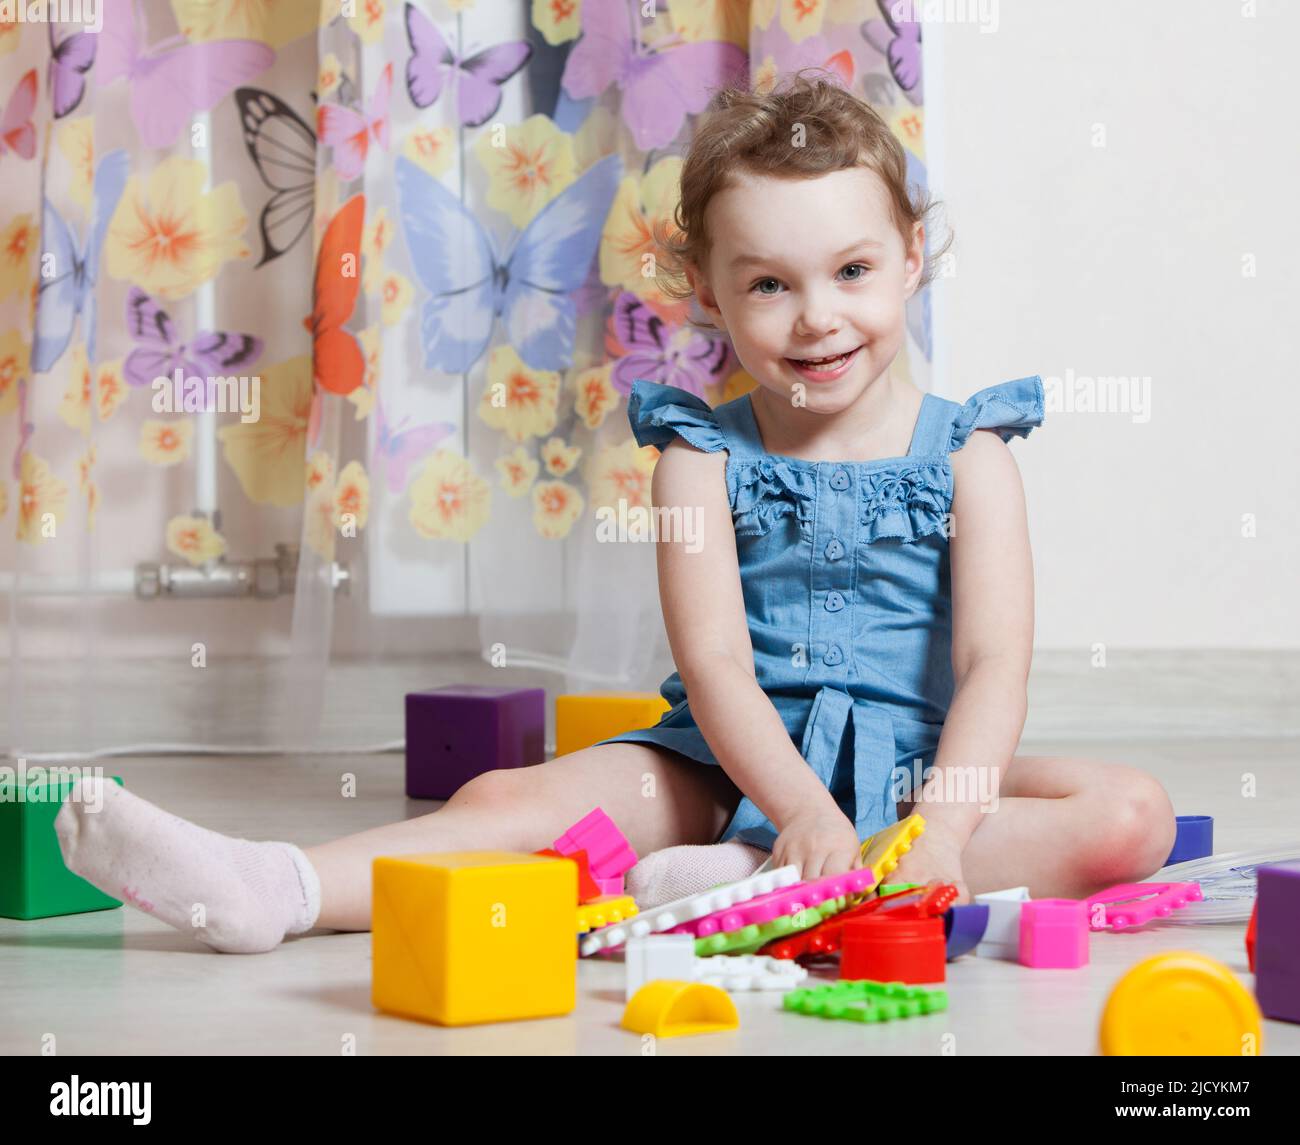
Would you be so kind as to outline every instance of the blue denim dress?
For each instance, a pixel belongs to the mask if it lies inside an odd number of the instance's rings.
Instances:
[[[675,434],[702,451],[727,451],[726,477],[757,682],[775,706],[795,746],[864,838],[897,821],[893,769],[931,766],[954,689],[951,650],[952,610],[948,534],[954,482],[949,458],[976,429],[994,429],[1004,441],[1025,436],[1044,419],[1044,387],[1037,376],[990,385],[961,404],[925,393],[907,455],[867,462],[814,462],[765,453],[748,394],[711,409],[702,399],[678,387],[637,379],[629,395],[628,415],[637,442],[663,449]],[[707,765],[718,763],[693,718],[680,674],[675,671],[659,689],[671,708],[655,726],[601,740],[658,745]],[[734,837],[770,850],[778,833],[768,818],[745,796],[718,841]]]

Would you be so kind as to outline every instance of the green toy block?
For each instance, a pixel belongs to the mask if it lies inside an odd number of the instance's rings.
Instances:
[[[785,916],[781,916],[760,924],[752,924],[733,931],[720,932],[695,940],[695,954],[701,956],[751,954],[772,940],[810,928],[845,909],[848,901],[848,896],[842,896]]]
[[[913,889],[922,884],[900,883],[898,884],[888,884],[880,886],[875,892],[878,897],[884,897],[888,895],[906,890]]]
[[[28,920],[121,907],[122,901],[105,894],[65,866],[53,822],[78,775],[67,775],[68,768],[47,769],[24,765],[15,773],[14,767],[0,767],[0,917]],[[113,775],[113,780],[123,786],[123,779]]]
[[[947,1010],[947,995],[945,990],[906,986],[896,982],[886,983],[867,980],[847,980],[829,984],[790,991],[783,999],[783,1008],[792,1012],[829,1019],[838,1019],[869,1023],[879,1022]]]

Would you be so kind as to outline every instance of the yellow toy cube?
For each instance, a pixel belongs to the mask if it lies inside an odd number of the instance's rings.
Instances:
[[[372,952],[372,1003],[383,1011],[449,1026],[560,1015],[572,1012],[576,1003],[576,940],[573,911],[577,896],[577,868],[573,862],[520,853],[484,851],[386,856],[373,861]]]
[[[663,697],[655,693],[592,693],[556,696],[556,755],[561,756],[584,749],[606,738],[626,732],[654,726],[670,707]]]

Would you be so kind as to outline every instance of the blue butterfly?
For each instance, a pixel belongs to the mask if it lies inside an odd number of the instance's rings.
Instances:
[[[400,155],[395,164],[400,216],[415,273],[432,296],[421,304],[421,333],[425,366],[449,373],[466,373],[487,349],[496,316],[502,317],[506,339],[529,367],[556,371],[571,365],[577,306],[574,296],[585,284],[622,171],[621,157],[612,154],[597,162],[531,219],[506,261],[499,262],[489,233],[461,201],[417,164]]]
[[[84,249],[79,252],[73,232],[47,198],[43,201],[41,271],[35,317],[35,332],[30,363],[34,372],[47,372],[59,360],[69,344],[78,313],[83,315],[83,335],[88,356],[93,362],[95,353],[95,319],[94,296],[100,252],[108,225],[125,187],[129,168],[129,156],[126,150],[118,149],[102,157],[94,176],[92,222]],[[47,265],[53,274],[45,278]]]

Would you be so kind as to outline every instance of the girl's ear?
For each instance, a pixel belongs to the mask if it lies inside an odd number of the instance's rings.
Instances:
[[[925,230],[923,222],[918,222],[914,225],[911,241],[906,248],[905,257],[905,294],[909,298],[915,293],[924,270],[925,248]]]
[[[714,294],[700,270],[693,264],[686,264],[685,272],[697,302],[706,315],[718,329],[725,331],[726,326]]]

